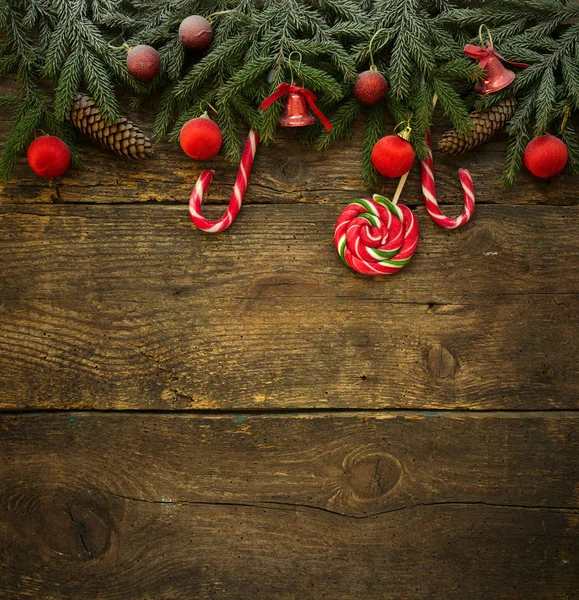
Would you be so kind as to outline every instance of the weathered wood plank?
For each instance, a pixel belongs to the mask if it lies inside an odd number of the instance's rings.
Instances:
[[[579,575],[579,518],[576,463],[579,423],[577,414],[480,415],[381,414],[360,413],[342,417],[302,415],[281,417],[241,415],[220,417],[67,413],[0,417],[2,444],[0,507],[0,597],[111,600],[194,598],[334,598],[556,599],[575,597]]]
[[[85,162],[81,168],[71,170],[52,185],[33,174],[22,158],[10,183],[0,186],[0,202],[37,203],[65,203],[170,202],[186,204],[197,176],[203,168],[215,169],[216,175],[207,198],[207,203],[228,203],[237,169],[222,156],[200,163],[187,158],[177,144],[165,142],[156,145],[156,158],[149,161],[132,162],[116,156],[94,144],[81,140],[80,146]],[[280,131],[276,143],[259,149],[245,203],[343,203],[355,198],[378,192],[392,195],[397,183],[383,178],[376,189],[366,190],[360,178],[361,173],[363,125],[360,120],[351,142],[337,144],[325,153],[306,150],[295,136],[295,132]],[[541,181],[523,171],[515,187],[505,190],[498,181],[505,159],[507,145],[505,137],[499,136],[476,152],[454,158],[435,153],[438,192],[440,204],[462,204],[462,197],[457,172],[458,167],[468,168],[475,180],[477,203],[518,204],[575,205],[579,202],[575,178],[566,173],[550,181]],[[416,164],[409,179],[402,201],[410,205],[421,205],[420,170]],[[8,136],[9,114],[0,110],[0,147]],[[153,114],[150,106],[135,116],[146,130],[150,130]],[[433,130],[434,141],[449,127],[441,114]]]
[[[461,231],[446,233],[432,225],[422,210],[418,213],[423,232],[420,249],[412,264],[394,277],[371,280],[357,275],[341,264],[331,242],[336,209],[325,206],[249,206],[228,233],[214,237],[192,230],[185,211],[174,207],[88,206],[53,207],[39,205],[5,207],[0,232],[2,259],[0,266],[0,407],[12,409],[55,408],[197,408],[204,409],[338,407],[363,408],[577,408],[577,363],[578,243],[568,224],[577,220],[577,208],[480,207],[476,220]]]

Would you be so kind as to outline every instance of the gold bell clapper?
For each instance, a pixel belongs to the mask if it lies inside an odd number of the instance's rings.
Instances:
[[[485,77],[483,81],[478,81],[475,87],[475,92],[482,94],[487,94],[499,91],[512,83],[515,78],[515,73],[505,67],[497,56],[491,56],[485,66]]]
[[[284,127],[300,127],[312,125],[315,121],[315,118],[309,113],[305,98],[300,92],[291,92],[287,94],[285,108],[284,112],[277,123]]]

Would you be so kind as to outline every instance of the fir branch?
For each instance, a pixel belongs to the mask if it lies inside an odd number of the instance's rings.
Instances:
[[[81,82],[83,65],[79,53],[72,53],[66,60],[54,92],[55,115],[61,120],[65,120],[68,116],[72,104],[77,94]]]
[[[564,56],[561,59],[561,65],[562,77],[571,110],[579,110],[579,46],[574,55]]]
[[[261,57],[248,62],[219,89],[218,96],[222,103],[242,92],[244,89],[251,88],[256,81],[269,71],[272,66],[272,59],[269,57]]]
[[[545,133],[549,123],[554,116],[554,106],[556,99],[556,85],[554,73],[550,70],[545,70],[542,77],[536,93],[536,101],[537,109],[536,116],[535,135],[541,135]]]
[[[161,48],[159,50],[161,61],[161,73],[165,74],[170,80],[177,80],[180,76],[185,63],[185,48],[176,36],[174,39],[170,40]]]
[[[34,137],[36,128],[39,124],[42,118],[42,110],[36,105],[25,108],[14,122],[9,136],[5,143],[0,160],[0,177],[6,181],[10,178],[20,153],[29,146]]]
[[[439,99],[439,101],[445,113],[451,121],[454,127],[460,134],[468,136],[472,130],[472,124],[469,118],[468,111],[460,97],[450,84],[435,77],[432,81],[433,87]]]
[[[501,183],[506,187],[513,185],[522,167],[523,161],[523,157],[525,149],[530,140],[530,136],[525,132],[521,132],[517,137],[514,137],[510,140],[507,152],[505,168],[500,179]]]
[[[426,83],[420,77],[416,77],[414,83],[412,91],[414,99],[414,128],[421,137],[424,137],[429,130],[432,122],[434,109],[433,105],[434,89],[431,82]]]
[[[354,98],[350,98],[340,106],[331,118],[332,128],[329,132],[324,130],[321,135],[315,143],[316,150],[327,150],[333,142],[340,139],[351,139],[353,133],[352,128],[355,121],[362,109],[362,105]]]
[[[261,112],[254,107],[243,95],[237,95],[230,99],[230,103],[235,110],[242,118],[244,122],[254,129],[258,130],[261,123]]]
[[[173,94],[173,90],[174,84],[170,84],[161,97],[158,106],[153,127],[153,140],[157,141],[167,134],[174,120],[174,116],[176,111],[176,101]]]
[[[520,101],[515,113],[508,123],[506,130],[511,138],[508,147],[505,166],[501,177],[501,181],[504,186],[509,186],[514,183],[522,167],[524,151],[530,139],[529,130],[535,104],[535,97],[530,93]]]
[[[332,100],[336,101],[340,100],[343,94],[340,86],[337,80],[320,69],[304,64],[298,66],[298,74],[303,80],[305,87],[316,93],[323,93],[330,97]]]
[[[0,108],[15,109],[21,107],[21,101],[19,97],[15,95],[0,95]]]
[[[106,69],[100,60],[95,55],[89,60],[87,59],[83,60],[83,70],[84,78],[88,93],[93,97],[107,122],[112,123],[118,119],[119,109],[114,90],[113,84]]]
[[[450,78],[461,79],[469,81],[475,81],[484,77],[484,70],[470,60],[460,57],[462,58],[454,58],[444,63],[438,67],[436,72],[439,78]]]
[[[224,103],[218,103],[217,110],[218,108],[217,120],[223,136],[223,147],[226,157],[233,162],[239,162],[241,158],[241,146],[239,136],[239,128],[235,114],[230,104]]]
[[[567,148],[569,155],[569,168],[574,175],[579,175],[579,144],[576,132],[572,124],[568,122],[566,126],[561,133],[561,137]]]
[[[224,64],[243,52],[247,47],[249,40],[247,36],[243,35],[239,35],[225,42],[220,46],[216,48],[193,67],[194,68],[178,82],[174,90],[176,98],[185,98],[201,87],[205,82],[217,69],[222,68]]]

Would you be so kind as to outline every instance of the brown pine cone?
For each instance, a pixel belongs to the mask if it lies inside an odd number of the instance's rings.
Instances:
[[[115,152],[128,158],[147,159],[153,154],[153,150],[150,139],[141,131],[139,127],[125,117],[121,117],[116,123],[111,124],[107,123],[96,103],[90,96],[79,94],[72,106],[69,117],[72,124],[89,137]]]
[[[474,112],[469,115],[472,125],[472,135],[469,137],[460,134],[455,130],[451,130],[445,133],[439,141],[438,146],[439,151],[445,154],[454,155],[466,152],[472,150],[488,140],[494,134],[503,128],[516,109],[516,101],[514,97],[510,97],[500,101],[488,110]]]

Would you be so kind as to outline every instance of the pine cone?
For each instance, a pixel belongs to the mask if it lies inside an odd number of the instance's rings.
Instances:
[[[115,152],[128,158],[147,159],[153,154],[153,150],[150,139],[141,131],[139,127],[125,117],[121,117],[116,123],[108,124],[102,115],[99,108],[91,97],[83,94],[79,94],[72,106],[69,117],[72,124],[84,134]]]
[[[472,125],[472,134],[469,138],[453,130],[447,131],[438,142],[438,150],[445,154],[454,155],[466,152],[474,149],[486,141],[494,134],[503,128],[510,117],[514,114],[516,107],[516,101],[514,97],[510,97],[500,101],[488,110],[482,111],[475,111],[469,115]]]

